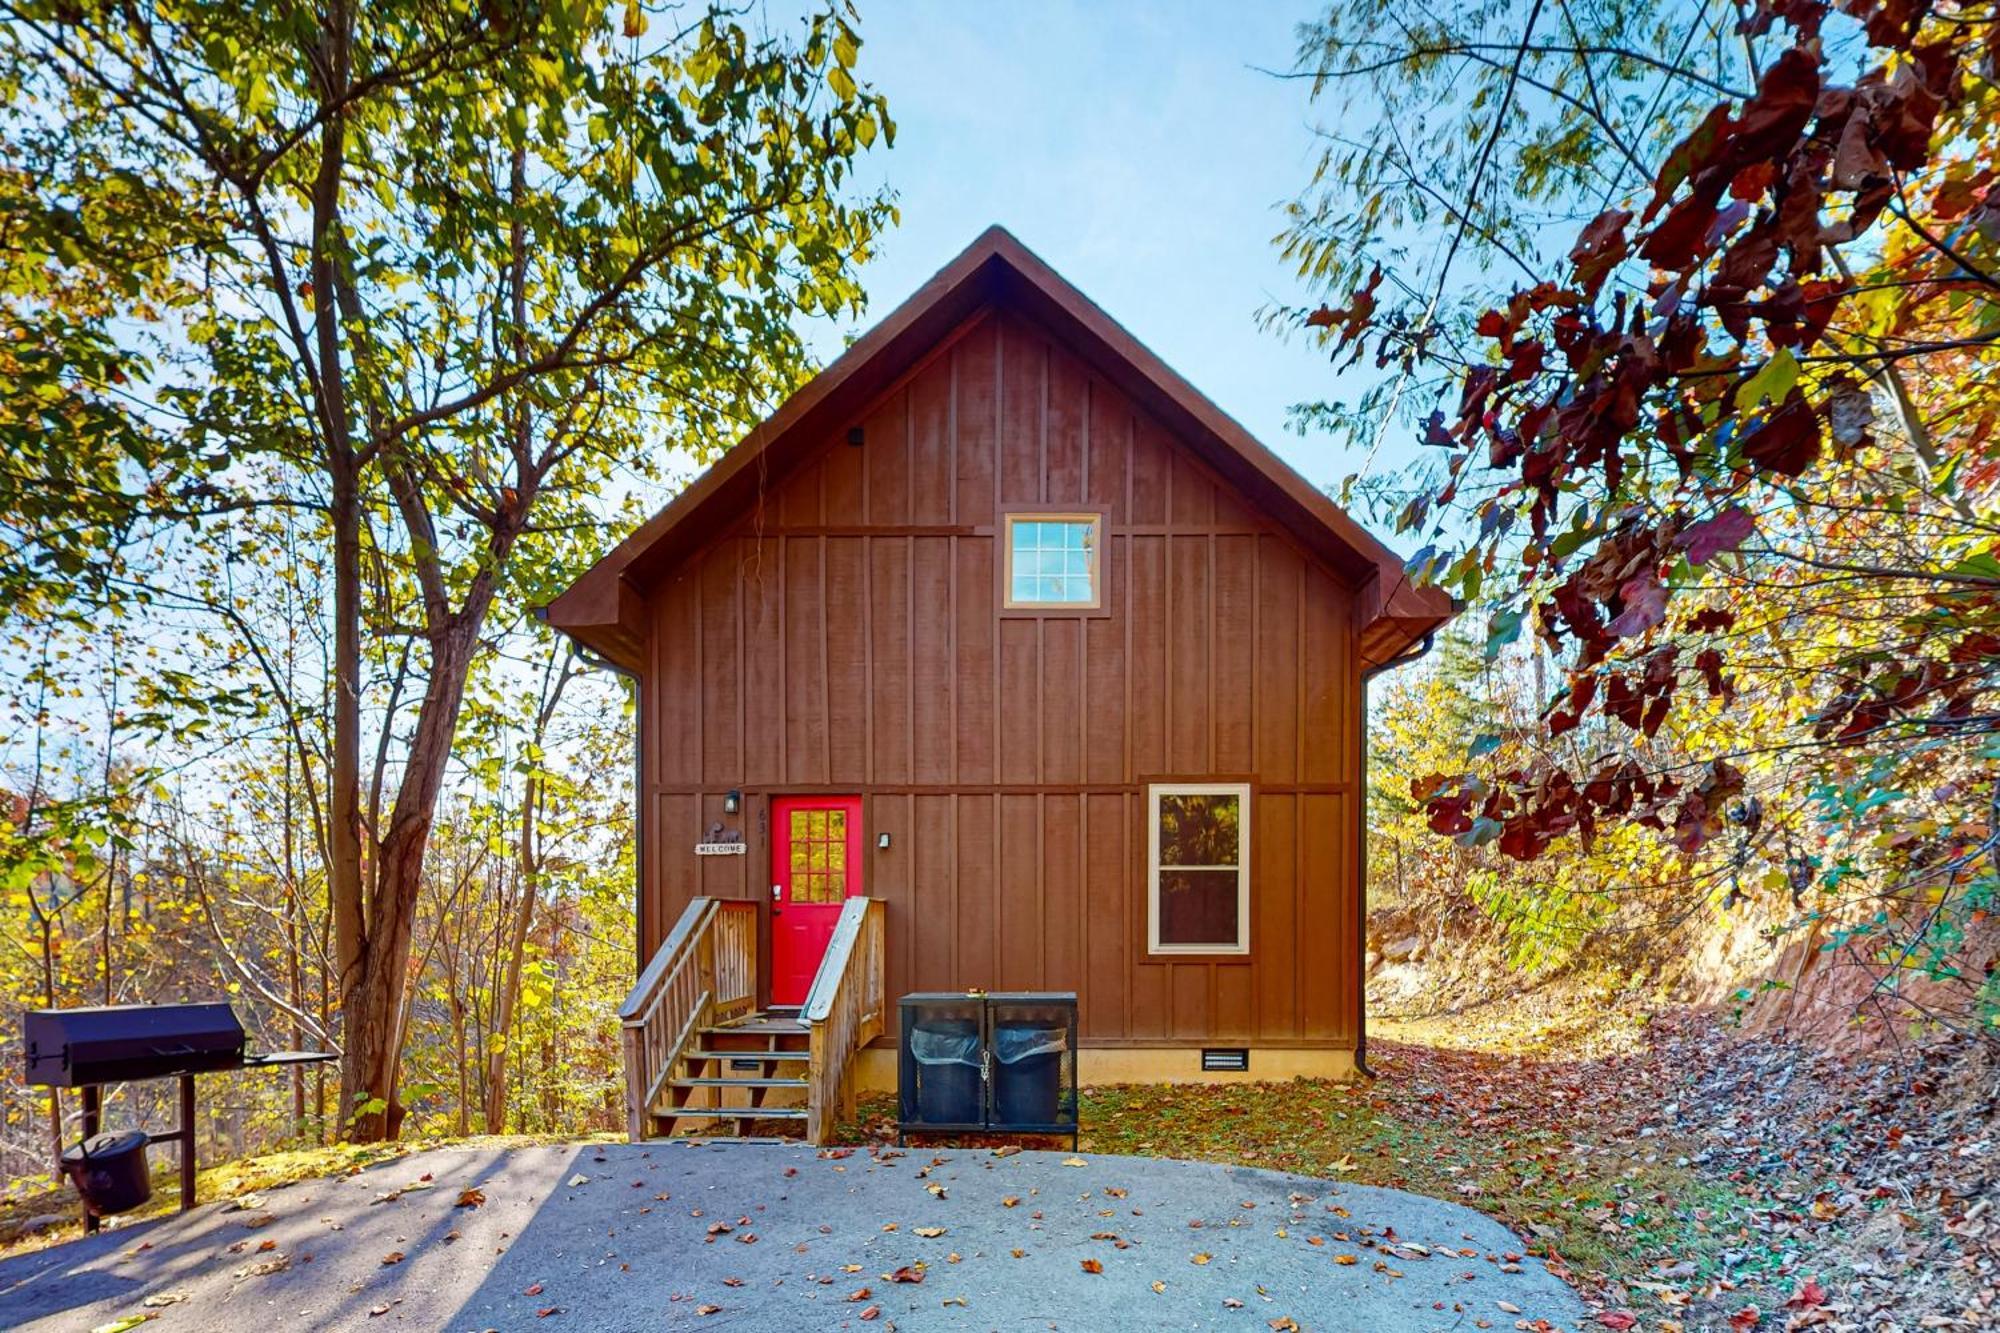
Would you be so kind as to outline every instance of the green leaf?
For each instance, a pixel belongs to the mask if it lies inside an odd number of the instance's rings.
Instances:
[[[1752,411],[1765,402],[1781,402],[1785,400],[1798,380],[1800,371],[1799,363],[1788,348],[1779,348],[1761,368],[1738,388],[1734,399],[1738,412]]]

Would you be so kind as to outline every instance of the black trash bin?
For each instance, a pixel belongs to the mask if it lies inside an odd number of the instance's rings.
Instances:
[[[978,1124],[982,1119],[979,1025],[966,1019],[936,1019],[915,1026],[908,1041],[915,1062],[918,1088],[917,1109],[923,1123],[946,1125]]]
[[[1067,1028],[1039,1022],[996,1022],[993,1031],[994,1118],[1003,1125],[1053,1125],[1058,1122],[1061,1084],[1060,1063],[1067,1049]]]
[[[134,1130],[98,1134],[72,1146],[63,1152],[60,1164],[80,1193],[89,1213],[100,1216],[121,1213],[143,1205],[151,1198],[151,1184],[146,1158],[148,1134]]]

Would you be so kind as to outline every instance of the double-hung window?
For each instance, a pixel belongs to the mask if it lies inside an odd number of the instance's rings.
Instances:
[[[1148,788],[1148,899],[1149,951],[1156,954],[1248,954],[1249,945],[1250,786],[1240,783],[1155,784]]]

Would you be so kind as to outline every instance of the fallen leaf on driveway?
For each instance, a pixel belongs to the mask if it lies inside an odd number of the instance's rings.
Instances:
[[[1083,1159],[1073,1156],[1064,1160],[1061,1165],[1065,1167],[1071,1167],[1080,1168],[1085,1167],[1089,1164]]]
[[[1200,1252],[1195,1254],[1191,1258],[1191,1263],[1200,1266],[1204,1266],[1210,1263],[1212,1259],[1212,1255],[1206,1252]]]
[[[158,1318],[157,1312],[126,1316],[93,1328],[90,1333],[124,1333],[128,1330],[138,1327],[151,1320]]]
[[[1086,1258],[1079,1261],[1083,1272],[1090,1274],[1101,1274],[1103,1270],[1102,1262],[1094,1258]]]
[[[846,1300],[851,1303],[856,1303],[867,1300],[872,1296],[872,1288],[865,1286],[848,1295]]]
[[[476,1208],[486,1203],[486,1197],[482,1191],[476,1188],[468,1188],[461,1191],[454,1206],[461,1208]]]
[[[711,1304],[705,1304],[697,1307],[696,1314],[704,1316],[712,1315],[721,1312],[722,1306]]]
[[[390,1266],[401,1263],[406,1255],[401,1251],[391,1251],[382,1257],[381,1262],[382,1266]]]
[[[925,1238],[936,1238],[946,1234],[947,1229],[943,1227],[918,1227],[912,1229],[915,1235]]]
[[[524,1289],[524,1295],[530,1297],[538,1296],[544,1291],[544,1285],[538,1282]]]
[[[588,1175],[581,1173],[576,1173],[567,1182],[568,1187],[574,1188],[589,1184],[590,1178]]]
[[[889,1281],[899,1283],[920,1283],[924,1280],[925,1272],[922,1265],[902,1267],[887,1275]]]
[[[142,1304],[147,1307],[164,1307],[190,1300],[189,1292],[169,1292],[155,1294],[145,1298]]]
[[[858,1318],[863,1321],[872,1321],[878,1318],[880,1314],[879,1306],[871,1305],[859,1313]]]

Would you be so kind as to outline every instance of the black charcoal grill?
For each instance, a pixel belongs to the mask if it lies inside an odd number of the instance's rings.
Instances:
[[[179,1080],[180,1129],[146,1136],[147,1143],[178,1143],[182,1210],[193,1207],[196,1168],[194,1078],[197,1074],[241,1068],[273,1068],[332,1060],[332,1053],[291,1051],[249,1055],[244,1029],[228,1003],[151,1004],[29,1011],[24,1018],[26,1081],[32,1085],[80,1089],[83,1138],[87,1143],[99,1135],[102,1085],[168,1078]],[[118,1209],[101,1205],[85,1193],[86,1227],[94,1231],[100,1214]]]

